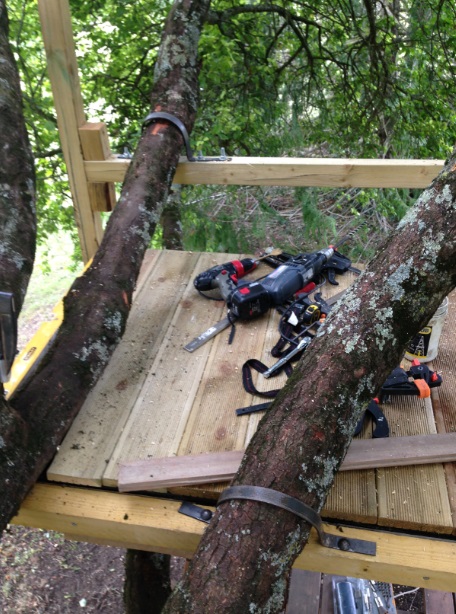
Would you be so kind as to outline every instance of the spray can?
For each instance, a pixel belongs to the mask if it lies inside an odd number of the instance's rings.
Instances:
[[[411,361],[417,359],[423,363],[429,362],[437,356],[439,341],[445,319],[448,312],[448,298],[446,297],[429,322],[412,340],[408,346],[405,354],[405,358]]]

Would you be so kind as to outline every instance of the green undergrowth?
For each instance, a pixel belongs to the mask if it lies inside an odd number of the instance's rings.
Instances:
[[[50,236],[47,243],[38,247],[37,249],[34,267],[23,306],[20,316],[20,327],[30,321],[38,318],[43,311],[52,307],[62,298],[72,283],[75,277],[82,269],[82,263],[75,267],[73,256],[74,247],[69,233],[61,232]]]

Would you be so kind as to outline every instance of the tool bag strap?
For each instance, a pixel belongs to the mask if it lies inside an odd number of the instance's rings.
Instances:
[[[252,375],[252,369],[260,373],[263,373],[269,369],[264,363],[256,359],[249,359],[242,365],[242,377],[244,388],[250,394],[266,398],[274,398],[281,389],[277,389],[265,391],[260,391],[254,386]],[[292,366],[288,362],[283,368],[288,377],[290,376],[293,370]],[[277,374],[281,372],[281,370],[277,370]]]

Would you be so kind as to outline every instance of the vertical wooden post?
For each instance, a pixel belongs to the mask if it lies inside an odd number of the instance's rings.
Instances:
[[[86,123],[84,112],[74,45],[70,10],[68,0],[38,0],[38,5],[50,79],[53,92],[61,143],[74,203],[75,214],[84,261],[87,262],[96,252],[103,234],[100,213],[92,210],[88,184],[84,168],[84,162],[78,129]]]
[[[100,161],[109,159],[111,155],[109,140],[105,123],[99,122],[88,122],[79,128],[79,136],[82,149],[83,157],[85,161]],[[88,187],[92,211],[112,211],[116,202],[116,196],[114,183],[110,182],[89,182]]]

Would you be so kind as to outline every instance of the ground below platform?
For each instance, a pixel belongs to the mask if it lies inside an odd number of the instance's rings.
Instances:
[[[10,526],[0,542],[0,613],[5,614],[86,614],[125,614],[123,597],[125,550],[117,548],[67,541],[58,533],[16,526]],[[425,614],[423,590],[394,585],[394,594],[407,593],[396,601],[398,610],[420,614]],[[172,580],[177,581],[181,576],[184,560],[172,558]]]

